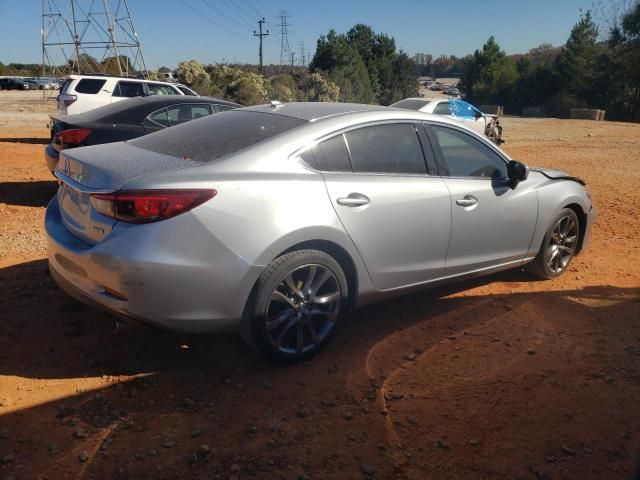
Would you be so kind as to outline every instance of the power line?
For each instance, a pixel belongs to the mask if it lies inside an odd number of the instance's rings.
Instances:
[[[223,0],[229,7],[232,12],[246,25],[251,26],[253,22],[253,18],[249,15],[236,3],[232,0]]]
[[[201,17],[214,25],[215,25],[223,30],[239,39],[244,40],[242,41],[247,41],[246,37],[241,36],[235,32],[227,28],[214,20],[191,5],[184,0],[181,0],[181,2]]]
[[[263,34],[263,25],[266,19],[262,18],[258,21],[259,29],[259,33],[254,30],[253,35],[259,38],[259,55],[260,73],[263,74],[263,37],[270,35],[268,30]]]
[[[243,30],[249,28],[253,28],[249,25],[245,22],[244,24],[235,18],[228,15],[228,14],[212,4],[207,0],[201,0],[204,5],[208,7],[226,20],[234,23],[238,27],[242,28]]]

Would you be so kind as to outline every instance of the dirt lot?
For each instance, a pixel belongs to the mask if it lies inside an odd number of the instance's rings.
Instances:
[[[536,281],[519,271],[383,303],[356,312],[328,348],[311,362],[288,367],[276,366],[251,353],[234,334],[185,338],[138,326],[114,336],[107,317],[73,301],[57,289],[47,273],[46,244],[42,225],[46,204],[56,187],[44,165],[42,149],[49,132],[42,126],[0,130],[0,479],[72,478],[321,479],[629,479],[640,449],[640,126],[605,122],[506,119],[506,151],[528,164],[561,168],[586,179],[599,211],[590,246],[562,278],[549,282]]]
[[[56,90],[46,90],[43,97],[43,91],[39,90],[29,90],[25,91],[15,90],[0,90],[0,112],[30,112],[51,113],[55,111],[56,107],[56,103],[55,99],[59,92]]]

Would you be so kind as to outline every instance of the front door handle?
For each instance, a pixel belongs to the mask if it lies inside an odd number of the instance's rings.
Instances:
[[[356,207],[361,206],[368,205],[370,202],[369,198],[361,194],[351,194],[348,196],[339,198],[336,200],[339,205],[351,207]]]
[[[479,202],[478,201],[475,197],[468,195],[464,197],[464,198],[456,200],[456,204],[463,207],[470,207],[475,205]]]

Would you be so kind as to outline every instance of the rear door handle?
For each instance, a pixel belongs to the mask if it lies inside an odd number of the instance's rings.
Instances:
[[[370,202],[369,198],[361,194],[353,194],[353,193],[348,196],[339,198],[336,200],[338,204],[343,206],[354,207],[363,206],[369,204]]]
[[[468,207],[476,205],[478,201],[475,197],[468,195],[464,197],[464,198],[456,200],[456,204],[463,207]]]

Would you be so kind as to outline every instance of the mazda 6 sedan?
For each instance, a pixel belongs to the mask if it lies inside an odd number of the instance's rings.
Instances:
[[[290,362],[311,356],[328,342],[347,313],[353,308],[416,289],[524,266],[537,276],[549,279],[565,273],[573,257],[585,247],[596,211],[582,181],[559,171],[530,168],[512,159],[481,135],[446,117],[393,108],[350,104],[276,103],[244,108],[205,117],[130,141],[62,151],[56,171],[60,186],[46,213],[50,270],[58,285],[82,301],[103,307],[123,318],[131,318],[168,329],[187,332],[208,332],[237,327],[246,340],[265,355]]]

